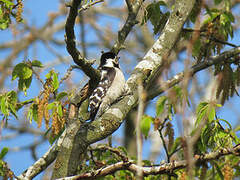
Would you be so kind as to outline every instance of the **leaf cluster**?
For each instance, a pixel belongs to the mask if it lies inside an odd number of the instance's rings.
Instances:
[[[22,107],[27,104],[31,103],[28,111],[27,118],[31,123],[33,119],[37,123],[39,128],[41,127],[43,118],[45,121],[45,126],[47,130],[51,129],[52,135],[51,135],[49,140],[52,144],[56,138],[63,130],[66,118],[66,109],[63,107],[66,105],[63,101],[68,94],[65,92],[58,92],[59,87],[60,83],[58,78],[58,74],[53,70],[50,70],[48,74],[46,74],[45,79],[45,83],[40,79],[39,75],[35,72],[34,68],[42,68],[43,66],[41,62],[37,60],[22,62],[16,65],[13,70],[12,75],[12,80],[18,79],[18,89],[24,92],[25,96],[27,93],[27,91],[31,84],[33,76],[34,74],[43,84],[43,89],[38,96],[32,99],[22,102],[17,102],[17,94],[15,91],[11,91],[4,94],[0,95],[0,100],[1,104],[0,109],[3,114],[5,119],[12,113],[17,119],[17,111]],[[50,127],[50,120],[52,120],[51,128]]]
[[[12,1],[8,0],[0,0],[0,29],[3,30],[7,28],[8,28],[12,21],[11,19],[12,17],[17,20],[15,21],[17,22],[22,22],[22,18],[23,6],[22,0],[16,0],[16,6]]]
[[[193,45],[192,56],[196,58],[197,62],[199,62],[203,60],[207,60],[208,57],[216,53],[218,53],[219,54],[225,43],[228,39],[229,35],[232,39],[233,37],[233,28],[232,23],[236,20],[231,12],[217,9],[208,9],[208,7],[206,7],[206,11],[209,18],[208,18],[204,21],[202,26],[199,31],[199,34],[195,34],[193,38]]]
[[[42,123],[42,119],[45,119],[45,123],[46,129],[49,129],[50,119],[52,119],[52,124],[51,128],[52,136],[54,137],[58,135],[61,133],[63,128],[64,128],[66,117],[65,118],[66,113],[66,109],[64,109],[64,106],[61,100],[68,95],[64,92],[57,93],[57,89],[59,88],[59,82],[57,73],[52,70],[46,75],[46,79],[44,85],[43,84],[44,89],[40,97],[35,98],[34,102],[30,107],[28,114],[28,118],[31,123],[32,119],[33,119],[38,123],[38,127],[41,127]],[[50,143],[52,143],[56,139],[54,138],[50,138]],[[50,103],[48,102],[52,99],[54,99],[54,101]]]
[[[5,179],[13,179],[13,175],[14,175],[13,173],[8,167],[7,163],[3,161],[4,158],[8,152],[8,148],[6,147],[5,147],[1,150],[0,155],[0,177],[3,177]]]
[[[43,66],[40,61],[36,60],[31,61],[23,62],[20,63],[15,66],[12,73],[12,81],[18,78],[18,89],[22,91],[26,94],[27,89],[30,87],[32,81],[33,71],[33,67],[37,67],[39,68],[43,67]]]
[[[142,25],[146,23],[148,22],[146,21],[150,21],[153,26],[154,35],[155,34],[161,33],[161,32],[165,25],[169,17],[170,13],[169,11],[164,12],[161,10],[161,6],[163,9],[167,9],[166,3],[163,1],[157,1],[152,3],[147,6],[144,12],[143,18],[141,24]]]
[[[16,112],[18,108],[17,103],[17,93],[14,91],[9,91],[9,92],[2,94],[0,94],[0,111],[1,111],[3,115],[3,119],[6,119],[7,121],[8,116],[11,114],[17,118],[17,114]]]
[[[217,118],[216,113],[216,108],[221,107],[221,105],[216,103],[217,102],[201,102],[198,106],[196,111],[197,117],[197,119],[195,125],[195,130],[193,130],[192,135],[194,135],[197,130],[198,129],[202,127],[200,136],[196,144],[195,150],[196,152],[194,153],[205,153],[209,151],[214,151],[220,148],[229,147],[231,147],[240,142],[237,136],[235,131],[232,128],[231,124],[226,120]],[[201,125],[203,122],[204,126]]]

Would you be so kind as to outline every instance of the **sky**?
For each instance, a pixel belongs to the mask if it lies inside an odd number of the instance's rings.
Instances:
[[[4,141],[0,141],[0,149],[6,146],[15,151],[10,151],[7,155],[5,160],[9,165],[16,175],[20,174],[33,163],[35,162],[31,157],[31,153],[29,150],[17,151],[16,147],[22,147],[26,146],[35,140],[39,139],[29,134],[22,134],[16,138],[10,140]],[[44,0],[40,1],[32,0],[24,0],[24,18],[26,18],[28,23],[34,25],[38,27],[44,24],[44,23],[48,18],[49,11],[50,12],[58,11],[59,4],[58,0],[50,0],[52,1]],[[225,105],[230,107],[225,110],[217,113],[222,118],[226,119],[230,119],[232,124],[236,124],[237,118],[233,112],[239,110],[237,109],[240,105],[239,97],[235,96],[231,102],[235,106],[230,106],[230,102]],[[46,53],[46,49],[41,43],[37,43],[38,52],[37,57],[44,63],[46,63],[54,58],[50,53]],[[47,141],[37,148],[37,156],[40,157],[49,149],[50,145]],[[11,33],[8,29],[4,31],[0,32],[0,43],[7,41],[12,38]],[[150,141],[145,141],[143,148],[143,158],[147,158],[148,156]],[[29,90],[28,95],[34,97],[38,92],[34,90],[39,87],[35,81],[32,86]],[[114,23],[114,28],[117,30],[121,24],[118,22],[114,22],[115,19],[110,17],[104,17],[107,22],[110,23]],[[72,62],[68,64],[53,67],[58,71],[64,73]],[[122,125],[113,135],[117,139],[121,139],[122,135],[123,127]],[[240,33],[236,31],[235,37],[231,42],[236,44],[240,44],[238,37],[240,37]],[[204,83],[208,77],[204,76],[203,73],[195,75],[200,78],[204,89]],[[93,49],[90,55],[96,58],[100,53],[100,49]],[[73,77],[76,79],[82,78],[82,73],[78,71],[74,71],[75,76]],[[17,81],[12,82],[9,78],[8,86],[10,89],[16,85]],[[154,116],[155,112],[152,110],[155,108],[148,108],[146,111],[147,114]],[[2,135],[6,136],[7,135],[12,134],[12,131],[2,129]],[[97,37],[90,31],[87,38],[95,39],[93,38]],[[5,57],[8,51],[4,52],[0,51],[0,58]],[[61,50],[59,53],[65,56],[68,55],[66,50]],[[20,57],[16,62],[17,64],[23,60],[23,53]],[[18,124],[18,122],[12,120],[9,124]],[[63,33],[58,34],[59,38],[63,39]],[[23,100],[27,98],[22,94],[20,98]],[[176,132],[180,133],[179,129],[175,125]],[[32,52],[33,48],[28,51],[34,56]],[[35,122],[30,126],[36,127]],[[113,3],[112,6],[116,6],[119,4]],[[36,179],[40,179],[41,175],[35,178]],[[185,59],[185,55],[183,54],[182,58]],[[125,71],[126,79],[128,76]],[[152,101],[156,102],[157,98]],[[154,102],[153,104],[151,107],[154,107]],[[98,53],[94,53],[98,50]],[[64,20],[60,19],[59,21]],[[118,143],[121,144],[121,141]]]

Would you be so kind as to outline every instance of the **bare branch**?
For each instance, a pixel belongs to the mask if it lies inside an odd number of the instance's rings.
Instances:
[[[98,81],[100,75],[99,74],[97,70],[96,70],[91,66],[93,62],[90,62],[85,59],[82,56],[76,47],[76,43],[74,29],[75,21],[78,14],[78,8],[81,3],[81,0],[73,0],[71,5],[70,6],[70,11],[68,16],[67,19],[65,27],[66,37],[65,42],[66,40],[67,50],[72,57],[74,62],[78,65],[80,66],[84,73],[88,76],[93,80]]]
[[[79,13],[84,10],[86,10],[98,3],[103,2],[105,1],[103,0],[98,0],[91,2],[84,5],[79,9],[78,13]]]
[[[154,175],[167,174],[171,173],[175,170],[178,169],[182,169],[186,167],[187,167],[187,162],[186,160],[178,161],[174,161],[170,163],[165,163],[161,165],[157,166],[155,166],[141,167],[135,164],[131,160],[127,162],[119,162],[115,164],[110,165],[104,168],[99,169],[94,172],[90,173],[87,173],[79,175],[63,178],[57,179],[60,180],[73,180],[88,179],[92,179],[98,177],[105,176],[113,173],[119,170],[128,170],[134,173],[137,173],[137,171],[142,171],[143,176]],[[196,162],[201,163],[208,162],[212,160],[218,159],[221,157],[232,154],[239,156],[240,156],[240,144],[238,144],[238,145],[232,148],[223,148],[215,152],[211,152],[206,154],[200,155],[195,155],[194,159],[195,158]]]
[[[128,161],[128,157],[119,150],[120,149],[110,147],[108,146],[100,145],[102,146],[98,146],[94,148],[90,148],[90,151],[94,151],[92,150],[97,151],[95,150],[105,151],[107,150],[115,154],[121,158],[123,162],[127,162]]]
[[[163,129],[167,120],[167,118],[165,118],[165,119],[159,128],[158,131],[163,144],[164,149],[167,157],[167,161],[169,164],[170,161],[170,157],[172,156],[169,155],[167,146],[164,138],[162,132]]]

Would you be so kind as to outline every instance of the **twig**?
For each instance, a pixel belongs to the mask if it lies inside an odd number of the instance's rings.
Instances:
[[[143,85],[141,79],[139,79],[138,82],[138,92],[139,102],[137,115],[136,126],[136,133],[137,151],[137,165],[140,167],[142,167],[142,142],[141,129],[140,125],[141,121],[144,111],[144,92]],[[139,169],[137,172],[137,179],[141,180],[142,178],[142,171]]]
[[[127,162],[128,161],[128,157],[122,153],[119,149],[110,147],[108,146],[104,146],[103,145],[93,148],[88,148],[92,151],[98,150],[102,151],[106,151],[107,150],[115,154],[121,158],[123,162]]]
[[[39,82],[43,85],[44,85],[44,81],[41,79],[39,74],[32,68],[32,71],[35,76],[36,76],[37,80],[39,80]]]
[[[234,48],[239,47],[237,45],[224,41],[223,41],[214,37],[210,37],[210,40],[223,44],[228,45],[232,47],[236,47]]]
[[[67,70],[66,74],[60,79],[59,84],[63,83],[63,81],[67,80],[70,76],[73,69],[80,69],[79,66],[73,65],[71,65]],[[93,61],[95,61],[94,59]]]
[[[162,141],[163,145],[167,158],[167,162],[169,163],[170,161],[170,157],[172,156],[169,155],[166,143],[162,133],[162,131],[167,120],[167,118],[165,118],[164,122],[163,122],[158,130],[158,131],[160,135],[160,137]]]
[[[94,5],[101,2],[104,2],[104,0],[96,0],[96,1],[89,3],[86,4],[81,7],[78,12],[79,13],[84,10],[86,10],[93,6]]]

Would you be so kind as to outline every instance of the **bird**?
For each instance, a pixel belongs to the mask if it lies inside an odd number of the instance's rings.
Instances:
[[[99,82],[97,86],[93,91],[93,92],[90,96],[89,100],[90,118],[91,121],[98,118],[108,109],[110,105],[120,97],[124,91],[124,87],[125,81],[124,75],[119,65],[119,58],[115,53],[111,52],[106,52],[101,55],[100,62],[100,64],[98,68],[100,71],[101,77]]]

